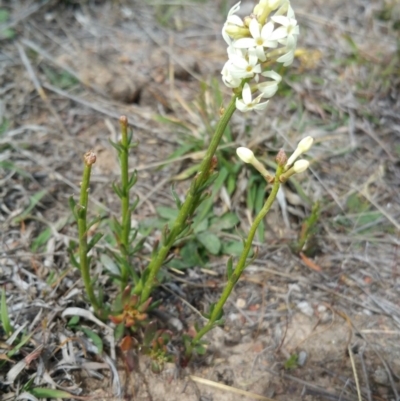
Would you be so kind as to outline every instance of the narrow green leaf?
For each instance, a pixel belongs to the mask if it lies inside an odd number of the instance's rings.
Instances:
[[[135,196],[135,198],[133,202],[131,203],[130,208],[130,212],[132,213],[136,208],[140,200],[138,196]]]
[[[129,144],[128,149],[136,148],[139,144],[139,142],[133,142]]]
[[[78,218],[76,210],[77,205],[75,200],[74,200],[73,196],[70,196],[69,199],[69,206],[73,215],[76,221]]]
[[[228,280],[232,277],[233,269],[233,260],[232,256],[230,257],[229,258],[227,262],[227,276]]]
[[[173,180],[178,181],[182,181],[187,179],[197,173],[200,166],[200,163],[191,166],[187,168],[183,171],[181,172],[177,175],[173,177]]]
[[[87,248],[87,252],[89,252],[97,243],[103,236],[103,233],[95,233],[88,244]]]
[[[173,185],[172,183],[171,188],[172,195],[174,199],[178,210],[180,210],[182,206],[182,203],[177,193],[176,194],[174,183]]]
[[[87,227],[88,229],[95,225],[96,224],[97,224],[105,217],[103,216],[98,216],[94,218],[87,223]]]
[[[74,316],[68,321],[67,326],[70,327],[76,326],[79,322],[80,318],[79,316]]]
[[[165,224],[162,230],[162,236],[161,240],[163,245],[164,245],[168,242],[170,231],[168,224]]]
[[[231,174],[230,174],[227,179],[226,185],[227,191],[229,195],[232,195],[235,189],[236,189],[237,181],[237,175]]]
[[[129,250],[129,255],[131,256],[138,252],[142,250],[143,247],[145,242],[147,239],[147,237],[143,237],[145,238],[140,239],[134,247]]]
[[[47,193],[47,189],[43,189],[43,190],[37,192],[29,198],[29,206],[18,216],[12,221],[15,223],[25,220],[30,213],[40,201]]]
[[[255,183],[255,177],[253,176],[251,177],[250,178],[247,187],[248,188],[247,193],[247,199],[246,203],[247,205],[247,209],[253,212],[255,207],[255,201],[256,197],[257,187],[254,183]]]
[[[122,152],[123,150],[123,148],[121,144],[119,143],[114,142],[110,140],[109,139],[110,144],[117,150],[118,154]]]
[[[203,314],[204,317],[208,319],[210,318],[214,310],[216,304],[215,303],[211,303],[209,307],[209,311],[208,312]]]
[[[77,398],[71,394],[65,391],[52,389],[44,388],[32,388],[34,389],[26,390],[30,393],[35,396],[39,398],[48,398],[52,399],[59,398]]]
[[[122,198],[123,196],[120,186],[118,184],[112,183],[112,188],[113,190],[119,198]]]
[[[119,323],[115,328],[114,332],[114,336],[117,342],[118,341],[123,337],[125,331],[125,327],[124,323]]]
[[[1,319],[3,327],[7,335],[11,335],[13,333],[13,329],[10,322],[9,317],[6,301],[5,288],[4,290],[4,286],[2,290],[1,305]]]
[[[52,235],[52,229],[49,227],[43,231],[34,239],[32,240],[31,247],[32,252],[36,252],[39,248],[48,242]]]
[[[117,265],[112,258],[105,254],[101,254],[100,256],[100,260],[104,268],[113,274],[119,276],[121,273],[120,269]]]
[[[101,354],[102,354],[103,350],[103,343],[101,338],[93,331],[85,327],[79,326],[76,327],[77,330],[81,330],[87,337],[91,339],[93,343],[97,348],[98,352],[96,353]]]
[[[198,190],[198,192],[202,192],[212,185],[217,179],[220,175],[221,172],[214,172],[210,177]],[[227,177],[224,177],[224,181],[225,179]]]
[[[128,190],[130,189],[136,184],[138,176],[137,177],[137,172],[135,169],[134,171],[130,177],[129,179],[128,186]]]
[[[255,213],[258,214],[261,210],[264,204],[265,194],[265,184],[263,183],[258,186],[255,201]],[[258,239],[260,243],[264,243],[265,237],[265,225],[264,221],[261,221],[257,229]]]
[[[112,224],[111,229],[120,236],[121,235],[122,227],[120,223],[117,218],[114,217],[111,222],[112,222]]]
[[[72,249],[68,249],[68,251],[70,259],[71,264],[76,268],[80,270],[80,265],[75,256]]]

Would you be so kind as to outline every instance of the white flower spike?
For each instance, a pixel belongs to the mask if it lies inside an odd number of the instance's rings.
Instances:
[[[289,0],[258,0],[252,14],[242,18],[235,14],[240,10],[240,1],[230,9],[221,33],[228,46],[227,51],[229,60],[225,64],[221,72],[223,82],[227,87],[231,88],[238,97],[236,101],[236,108],[243,112],[253,110],[260,111],[266,109],[268,101],[261,102],[262,99],[269,99],[277,92],[281,77],[275,71],[267,70],[274,62],[282,63],[285,67],[293,63],[299,32],[299,27]]]

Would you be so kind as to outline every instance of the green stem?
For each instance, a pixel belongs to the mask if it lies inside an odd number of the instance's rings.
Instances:
[[[79,242],[79,250],[80,266],[82,277],[85,287],[86,292],[90,302],[95,310],[95,312],[99,310],[98,300],[95,296],[91,280],[88,253],[87,230],[87,217],[88,197],[91,169],[91,164],[86,164],[85,162],[80,193],[80,202],[77,206]]]
[[[215,323],[222,314],[223,307],[240,277],[246,267],[246,262],[251,249],[253,240],[257,231],[258,226],[268,213],[277,195],[280,185],[279,177],[283,171],[283,167],[278,166],[276,172],[272,189],[262,209],[256,217],[251,227],[242,252],[236,267],[228,281],[228,282],[215,306],[207,324],[199,331],[193,339],[191,345],[186,351],[187,355],[190,356],[194,347],[206,333],[212,329]]]
[[[120,118],[121,134],[121,148],[119,153],[121,174],[121,229],[120,246],[121,252],[126,264],[121,265],[121,289],[123,290],[128,283],[129,273],[127,266],[130,266],[129,247],[130,249],[129,239],[131,228],[131,216],[129,194],[129,171],[128,161],[130,140],[128,136],[128,122],[125,116]],[[134,278],[136,284],[139,280],[136,272],[132,269]]]
[[[201,195],[198,190],[203,186],[209,177],[210,173],[210,168],[212,160],[226,128],[236,108],[236,96],[233,96],[227,108],[218,123],[215,133],[212,138],[203,160],[199,168],[199,173],[195,178],[194,186],[192,185],[181,208],[172,228],[164,243],[158,251],[157,254],[151,261],[147,267],[148,275],[144,283],[140,283],[135,288],[134,293],[141,293],[141,302],[145,302],[150,297],[156,277],[178,235],[185,229],[188,224],[188,218],[193,214],[194,210],[193,205],[196,205]]]

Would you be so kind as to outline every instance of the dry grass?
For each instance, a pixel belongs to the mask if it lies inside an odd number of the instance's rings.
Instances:
[[[0,366],[0,400],[14,400],[30,377],[35,386],[63,389],[80,396],[95,395],[98,399],[177,400],[205,399],[232,400],[252,399],[189,380],[188,372],[171,365],[160,377],[150,373],[146,361],[140,360],[134,372],[126,375],[128,354],[115,361],[115,347],[109,327],[86,316],[85,325],[103,338],[106,351],[98,356],[94,345],[81,333],[76,334],[65,324],[70,313],[87,309],[79,276],[70,266],[65,246],[76,233],[68,218],[67,197],[78,192],[82,154],[91,147],[98,153],[91,194],[95,207],[112,215],[118,207],[109,185],[117,177],[118,165],[108,140],[116,137],[119,115],[126,114],[141,145],[131,161],[140,173],[136,191],[142,200],[134,218],[139,222],[156,214],[156,206],[174,205],[169,189],[171,179],[202,156],[196,153],[177,158],[160,170],[158,166],[189,137],[199,140],[207,129],[200,109],[192,105],[198,97],[200,83],[218,75],[225,58],[224,45],[219,35],[223,16],[219,11],[222,2],[140,2],[127,0],[98,2],[50,1],[39,3],[19,0],[0,4],[12,12],[7,27],[16,31],[13,40],[0,40],[0,285],[5,287],[8,308],[13,326],[32,335],[11,362]],[[315,136],[311,173],[302,175],[300,185],[310,199],[322,203],[314,254],[308,258],[299,258],[289,250],[310,210],[293,185],[285,188],[285,201],[268,217],[265,243],[260,243],[260,255],[248,268],[226,310],[226,326],[211,333],[209,351],[204,360],[195,361],[189,370],[196,376],[253,393],[277,400],[400,400],[400,348],[399,266],[400,254],[400,108],[399,31],[394,29],[399,19],[398,2],[293,0],[301,27],[300,47],[304,50],[286,75],[283,89],[273,99],[265,116],[235,114],[232,126],[234,141],[225,146],[246,145],[269,157],[282,146],[291,151],[301,136]],[[156,295],[165,298],[164,322],[179,319],[186,329],[198,318],[186,302],[202,310],[216,297],[224,279],[224,260],[211,263],[212,276],[196,267],[181,277],[171,274],[172,281]],[[243,197],[250,172],[239,175],[236,192],[229,201],[245,229],[251,217],[244,208]],[[0,363],[10,346],[0,328]],[[99,280],[112,292],[109,280],[98,265]],[[50,233],[38,249],[31,250],[47,227]],[[158,114],[179,124],[160,124]],[[226,196],[221,196],[216,207],[226,208]],[[212,90],[206,94],[206,106],[212,107]],[[187,182],[177,184],[177,191],[183,195]]]

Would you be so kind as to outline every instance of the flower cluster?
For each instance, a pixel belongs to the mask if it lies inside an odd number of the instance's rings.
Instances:
[[[260,111],[266,108],[268,101],[261,102],[262,99],[268,99],[276,93],[281,76],[267,67],[276,62],[281,63],[285,66],[290,65],[293,61],[299,30],[295,16],[289,0],[261,0],[254,8],[253,13],[242,20],[236,13],[240,8],[240,2],[231,8],[222,31],[222,35],[227,44],[228,59],[221,72],[225,85],[233,89],[240,88],[241,94],[236,101],[236,108],[243,112],[253,110]]]

